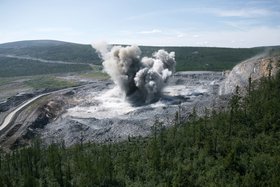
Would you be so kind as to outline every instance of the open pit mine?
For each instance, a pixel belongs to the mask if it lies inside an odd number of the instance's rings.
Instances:
[[[248,60],[235,67],[231,73],[202,71],[198,72],[174,72],[176,62],[175,53],[162,50],[156,51],[152,57],[141,57],[141,50],[136,46],[123,47],[117,46],[111,48],[106,45],[97,47],[103,60],[104,69],[112,78],[108,80],[92,80],[86,85],[45,93],[25,93],[8,99],[0,104],[0,144],[2,149],[12,149],[23,145],[27,145],[36,137],[40,137],[44,143],[64,142],[66,146],[82,142],[115,142],[125,140],[131,137],[148,136],[155,124],[168,127],[177,123],[188,120],[194,109],[198,115],[204,115],[206,110],[222,110],[226,108],[229,96],[237,85],[246,88],[246,82],[250,76],[257,79],[262,74],[268,74],[263,69],[268,66],[267,62],[271,63],[272,59],[266,59],[262,56]]]

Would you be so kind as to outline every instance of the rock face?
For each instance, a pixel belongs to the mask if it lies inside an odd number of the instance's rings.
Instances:
[[[64,107],[68,104],[67,102],[71,96],[59,95],[52,95],[51,97],[47,96],[43,97],[40,99],[24,108],[23,110],[18,112],[17,117],[13,120],[13,124],[7,126],[5,130],[0,131],[0,148],[8,148],[12,149],[20,146],[29,144],[32,139],[38,135],[40,131],[42,131],[47,124],[55,120],[59,116],[63,113]]]
[[[37,113],[38,117],[35,120],[30,127],[33,129],[40,128],[44,128],[44,126],[57,118],[63,111],[63,106],[65,106],[65,104],[62,99],[57,99],[53,100],[47,101],[47,103],[37,109]]]
[[[239,89],[239,90],[242,95],[244,95],[245,94],[249,84],[249,79],[250,77],[252,82],[253,82],[263,77],[266,77],[275,75],[278,69],[277,64],[280,60],[280,56],[268,57],[261,56],[257,56],[257,57],[252,58],[245,61],[235,66],[228,74],[225,79],[220,86],[219,94],[222,95],[231,94],[235,92],[238,85]]]
[[[20,94],[19,94],[15,96],[13,96],[9,98],[5,101],[0,103],[0,113],[3,112],[8,111],[9,109],[22,103],[28,99],[29,99],[35,96],[35,94],[31,93],[22,93]]]

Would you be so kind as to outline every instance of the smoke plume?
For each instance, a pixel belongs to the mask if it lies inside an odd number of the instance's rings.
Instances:
[[[145,57],[141,58],[141,49],[137,46],[125,46],[127,47],[117,46],[110,47],[104,43],[92,45],[99,53],[102,59],[104,60],[102,64],[103,64],[104,69],[110,76],[114,82],[123,92],[128,100],[133,104],[137,105],[146,104],[157,101],[160,98],[161,92],[167,80],[172,74],[174,72],[176,63],[175,58],[175,53],[171,52],[169,53],[162,49],[156,52],[150,57]]]

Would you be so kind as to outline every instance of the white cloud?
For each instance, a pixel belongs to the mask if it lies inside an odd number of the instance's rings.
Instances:
[[[181,33],[180,33],[176,35],[178,36],[176,37],[181,38],[185,36],[185,34]]]
[[[162,30],[156,29],[151,29],[153,30],[140,31],[139,34],[149,34],[162,33]]]
[[[165,32],[159,33],[155,36],[154,35],[134,34],[128,35],[120,34],[115,37],[111,37],[109,41],[111,43],[118,43],[135,44],[142,45],[165,46],[199,46],[222,47],[254,47],[261,46],[280,45],[280,26],[274,28],[266,27],[254,27],[244,30],[232,30],[210,31],[203,31],[165,30]]]
[[[273,11],[274,10],[256,8],[243,8],[239,9],[209,9],[209,12],[214,14],[220,17],[236,17],[251,18],[255,18],[267,16],[279,15],[279,12]]]
[[[35,32],[40,33],[46,33],[61,32],[73,32],[73,29],[66,27],[38,27],[40,28],[31,29]]]
[[[125,20],[133,21],[143,19],[148,19],[146,18],[151,17],[159,14],[162,12],[154,11],[152,12],[145,12],[141,14],[137,15],[133,15],[125,18],[127,19]]]

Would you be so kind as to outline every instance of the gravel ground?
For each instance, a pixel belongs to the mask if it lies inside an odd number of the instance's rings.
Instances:
[[[115,86],[111,81],[97,81],[89,85],[75,90],[71,98],[72,104],[68,106],[63,114],[54,121],[46,125],[41,132],[42,139],[47,143],[64,141],[67,146],[80,142],[113,142],[125,140],[129,137],[142,136],[146,136],[150,134],[151,128],[156,122],[160,122],[165,126],[169,126],[175,123],[175,115],[179,112],[181,121],[186,120],[195,107],[198,114],[202,115],[206,108],[222,108],[226,106],[226,99],[218,96],[219,85],[224,78],[222,72],[181,72],[175,74],[169,81],[163,92],[161,97],[157,102],[147,105],[133,107]]]

